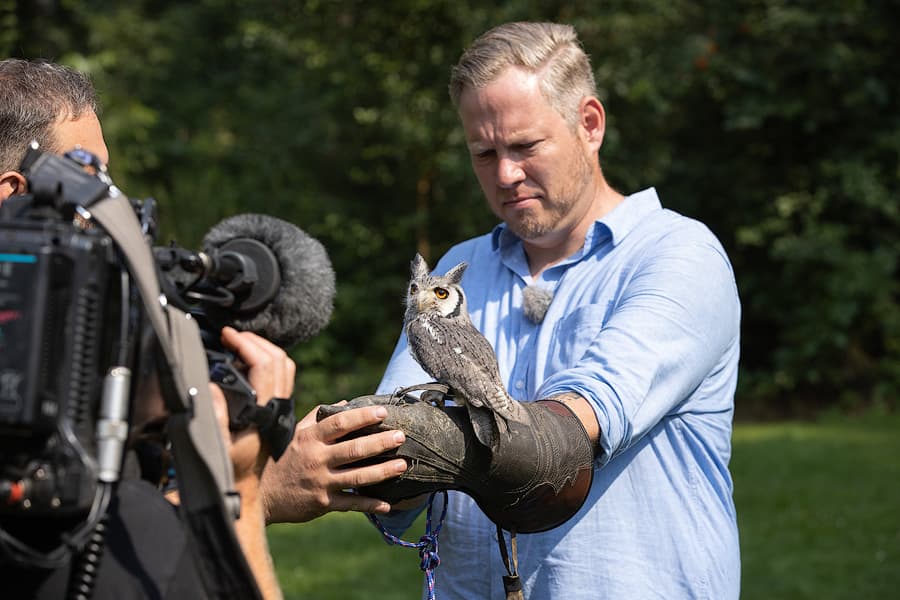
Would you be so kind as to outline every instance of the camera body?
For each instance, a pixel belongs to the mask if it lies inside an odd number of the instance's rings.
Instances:
[[[155,200],[133,200],[122,196],[94,156],[78,150],[59,156],[41,152],[34,145],[20,167],[28,183],[28,194],[7,198],[0,207],[0,542],[20,548],[10,531],[35,539],[29,532],[32,524],[39,524],[43,547],[66,541],[63,532],[101,517],[110,498],[110,485],[118,479],[129,425],[129,414],[146,365],[164,362],[148,319],[139,283],[123,251],[90,213],[94,202],[112,199],[134,213],[144,239],[138,242],[151,247],[156,235]],[[210,256],[174,246],[147,249],[150,270],[167,300],[198,322],[212,381],[221,381],[227,392],[230,413],[256,409],[255,393],[218,343],[219,332],[233,307],[259,296],[255,306],[263,306],[278,289],[277,266],[261,271],[253,266],[261,259],[233,249]],[[254,414],[257,423],[269,413]]]
[[[83,229],[50,210],[37,219],[34,213],[18,218],[0,220],[0,487],[6,501],[0,503],[0,514],[43,518],[51,515],[74,516],[86,513],[94,503],[98,471],[96,442],[97,413],[104,377],[118,350],[113,328],[103,323],[118,323],[128,308],[121,303],[120,292],[122,270],[111,239],[101,230],[94,228]]]

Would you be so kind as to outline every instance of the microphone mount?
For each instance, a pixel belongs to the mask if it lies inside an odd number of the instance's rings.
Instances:
[[[215,307],[239,315],[249,314],[264,308],[277,294],[282,282],[278,260],[275,255],[265,244],[250,238],[236,238],[206,252],[197,252],[174,245],[154,248],[155,259],[161,271],[167,275],[162,281],[172,284],[164,290],[173,302],[180,308],[196,313],[204,305]]]

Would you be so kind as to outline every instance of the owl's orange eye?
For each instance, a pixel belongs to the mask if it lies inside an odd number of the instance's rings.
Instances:
[[[418,293],[418,286],[415,284],[411,284],[409,290],[410,295],[414,295]]]
[[[438,287],[439,288],[435,288],[434,293],[437,298],[441,300],[442,300],[446,299],[449,295],[449,293],[446,289]]]

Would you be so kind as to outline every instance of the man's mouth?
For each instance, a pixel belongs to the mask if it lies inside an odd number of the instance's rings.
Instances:
[[[506,206],[514,207],[521,206],[526,204],[530,201],[536,201],[538,200],[537,196],[533,195],[520,195],[506,200],[502,203]]]

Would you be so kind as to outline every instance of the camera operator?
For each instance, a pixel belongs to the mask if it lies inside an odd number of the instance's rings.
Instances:
[[[388,431],[339,442],[340,438],[366,427],[380,423],[387,415],[383,406],[351,410],[316,423],[314,409],[298,422],[293,441],[281,459],[266,469],[263,480],[263,496],[267,522],[305,522],[331,511],[356,511],[370,513],[388,513],[391,505],[381,500],[351,493],[346,490],[380,482],[402,474],[408,465],[401,459],[361,467],[348,465],[358,460],[373,457],[400,446],[406,438],[401,431]],[[17,170],[29,143],[35,139],[43,149],[54,152],[64,152],[78,145],[97,156],[103,162],[108,162],[109,157],[98,117],[99,106],[93,86],[86,76],[69,68],[49,62],[9,59],[0,61],[0,202],[12,195],[25,192],[25,179]]]
[[[389,512],[389,503],[344,491],[396,477],[408,467],[403,459],[361,467],[347,465],[362,458],[375,456],[399,446],[405,439],[400,431],[386,431],[347,441],[338,441],[349,433],[381,422],[387,414],[383,407],[369,407],[347,411],[316,423],[314,410],[298,423],[292,442],[278,463],[270,460],[252,429],[236,434],[229,453],[235,468],[235,479],[242,498],[242,516],[235,525],[242,548],[266,598],[280,595],[266,544],[265,522],[303,522],[331,511]],[[29,143],[34,139],[44,151],[60,153],[79,146],[106,164],[109,157],[98,117],[99,105],[91,81],[81,73],[48,61],[0,60],[0,201],[27,191],[25,177],[17,171]],[[170,598],[197,597],[200,584],[192,571],[184,534],[179,532],[176,512],[153,487],[148,495],[146,487],[136,491],[144,482],[123,480],[111,508],[117,512],[110,521],[127,527],[130,515],[133,530],[119,532],[125,544],[117,547],[115,533],[110,531],[95,597],[105,597],[100,591],[109,589],[109,597],[122,597],[122,584],[112,572],[132,580],[136,596]],[[222,344],[234,350],[250,368],[249,377],[261,404],[271,397],[290,397],[295,366],[280,348],[255,334],[225,328],[222,333]],[[217,388],[213,393],[214,401],[224,414],[222,393]],[[55,578],[65,576],[58,574],[40,583],[43,590],[65,589],[49,587]],[[26,585],[28,579],[17,574],[7,579]],[[155,416],[148,410],[144,418]]]
[[[163,498],[155,486],[137,477],[125,477],[119,484],[107,517],[106,548],[94,581],[93,598],[196,598],[204,595],[175,505]],[[26,191],[26,179],[13,167],[19,163],[30,140],[37,140],[42,148],[57,152],[79,146],[107,162],[108,154],[97,115],[98,105],[91,82],[79,72],[52,64],[9,60],[0,62],[0,173],[0,201]],[[235,487],[241,497],[241,515],[235,524],[236,534],[264,599],[281,597],[265,537],[263,504],[259,490],[261,474],[269,454],[252,428],[231,435],[227,427],[227,409],[222,391],[211,383],[211,396],[234,469]],[[248,367],[248,378],[263,403],[271,397],[291,397],[296,366],[282,349],[253,333],[224,329],[221,343],[235,352]],[[0,565],[16,598],[60,598],[69,586],[71,564],[53,571],[21,569],[5,562]],[[154,369],[142,369],[133,410],[132,426],[161,418],[165,412]],[[28,531],[38,539],[43,532]]]

